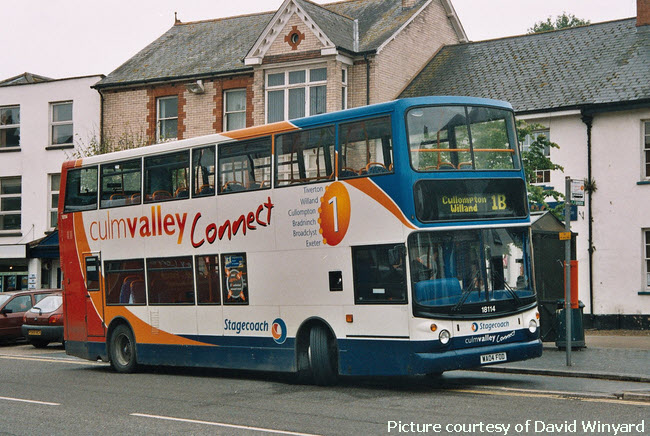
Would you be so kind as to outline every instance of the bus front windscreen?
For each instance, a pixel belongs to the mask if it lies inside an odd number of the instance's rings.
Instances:
[[[530,236],[528,228],[495,228],[491,229],[424,232],[413,233],[409,238],[409,264],[416,316],[459,315],[489,315],[517,311],[535,305],[535,297],[530,250]]]

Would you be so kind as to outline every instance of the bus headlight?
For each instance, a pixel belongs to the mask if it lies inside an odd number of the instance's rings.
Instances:
[[[537,321],[533,319],[531,320],[530,320],[528,328],[530,332],[534,334],[536,331],[538,327]]]
[[[445,345],[450,341],[450,333],[448,330],[444,329],[439,333],[439,339],[442,344]]]

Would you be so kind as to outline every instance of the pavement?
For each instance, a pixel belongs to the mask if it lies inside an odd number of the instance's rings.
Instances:
[[[565,349],[559,349],[554,342],[545,342],[542,357],[525,361],[486,366],[481,371],[492,372],[583,378],[644,383],[650,383],[650,331],[593,331],[585,330],[585,346],[578,349],[572,349],[570,354],[571,366],[567,366],[567,354]],[[621,393],[621,399],[628,400],[650,402],[650,390],[643,389]]]

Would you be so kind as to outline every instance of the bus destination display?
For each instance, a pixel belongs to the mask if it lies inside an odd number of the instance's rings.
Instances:
[[[449,220],[459,220],[505,218],[523,218],[527,217],[526,195],[525,186],[522,180],[484,179],[472,180],[423,180],[417,183],[414,188],[416,216],[420,222],[429,222]]]

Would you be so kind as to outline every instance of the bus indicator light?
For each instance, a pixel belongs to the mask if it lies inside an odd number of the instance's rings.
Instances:
[[[349,323],[353,323],[353,315],[351,314],[346,314],[346,322]]]

